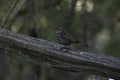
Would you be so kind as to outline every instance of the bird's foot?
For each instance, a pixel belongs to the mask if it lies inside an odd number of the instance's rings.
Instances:
[[[66,52],[70,51],[68,50],[73,50],[69,47],[67,46],[63,46],[65,47],[61,47],[60,50]]]

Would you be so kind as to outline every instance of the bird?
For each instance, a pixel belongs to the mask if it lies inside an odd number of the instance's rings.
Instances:
[[[56,38],[58,43],[63,45],[65,46],[60,49],[66,49],[66,51],[69,51],[67,50],[71,48],[67,47],[73,43],[81,43],[80,40],[68,32],[62,27],[56,26],[55,28],[55,32]]]

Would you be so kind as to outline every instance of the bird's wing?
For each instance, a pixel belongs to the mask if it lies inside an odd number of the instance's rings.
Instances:
[[[73,42],[77,42],[77,39],[72,35],[67,32],[63,32],[63,34],[62,38],[68,41]]]

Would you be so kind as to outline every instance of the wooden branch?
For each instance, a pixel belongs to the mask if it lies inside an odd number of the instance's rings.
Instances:
[[[83,52],[76,50],[69,50],[69,52],[64,52],[59,50],[60,47],[62,47],[62,45],[51,42],[41,39],[31,37],[15,33],[2,29],[0,29],[0,53],[3,54],[7,55],[11,57],[15,57],[24,61],[26,60],[32,62],[36,63],[40,65],[43,64],[47,66],[51,66],[56,68],[63,69],[65,70],[78,72],[83,71],[99,75],[107,77],[110,77],[116,79],[120,79],[120,58],[117,58],[109,56],[102,55],[89,53],[85,52]]]

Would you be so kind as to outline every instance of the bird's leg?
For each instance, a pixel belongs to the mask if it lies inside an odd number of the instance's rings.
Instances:
[[[59,49],[66,52],[69,52],[67,51],[72,49],[68,46],[68,45],[65,45]]]

